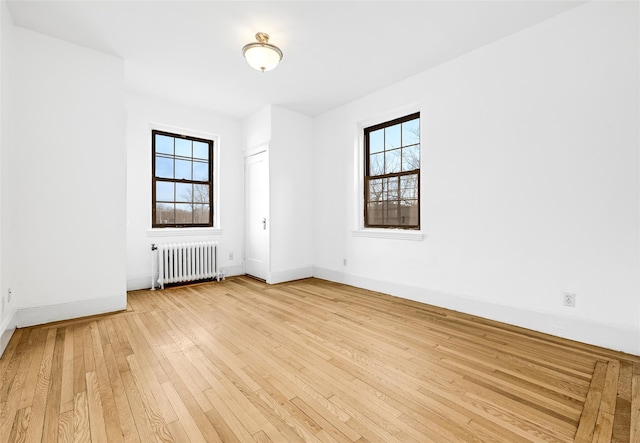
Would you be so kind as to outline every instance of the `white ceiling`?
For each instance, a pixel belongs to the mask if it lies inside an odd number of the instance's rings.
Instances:
[[[244,117],[270,104],[279,105],[312,117],[568,10],[582,2],[553,0],[451,1],[114,1],[55,1],[10,0],[8,4],[13,24],[120,57],[125,60],[125,80],[129,90],[199,107],[236,117]],[[257,31],[267,32],[284,53],[283,61],[275,70],[264,74],[249,68],[241,54],[241,46],[253,41]]]

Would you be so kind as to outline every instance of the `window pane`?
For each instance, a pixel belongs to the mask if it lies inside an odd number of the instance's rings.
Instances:
[[[418,117],[417,119],[411,120],[407,122],[402,123],[402,145],[406,146],[419,143],[420,141],[420,121]]]
[[[385,128],[385,150],[391,150],[389,149],[399,148],[401,145],[401,124],[396,125]]]
[[[385,174],[400,172],[401,168],[401,149],[394,150],[385,152]]]
[[[174,160],[170,158],[156,157],[155,176],[162,178],[173,178],[173,166]]]
[[[418,214],[419,206],[417,200],[410,200],[403,203],[400,208],[400,225],[411,225],[415,226],[418,225]]]
[[[193,157],[196,158],[208,160],[209,156],[209,144],[201,142],[198,142],[194,141],[193,144]]]
[[[384,207],[382,203],[369,203],[367,207],[367,224],[372,225],[379,225],[383,224],[384,220],[383,215],[383,211]]]
[[[197,140],[187,135],[171,134],[162,134],[158,131],[153,131],[153,137],[154,155],[152,159],[154,172],[153,183],[154,188],[152,205],[154,209],[153,227],[182,226],[196,225],[212,226],[212,217],[214,210],[212,204],[212,184],[213,177],[212,170],[213,154],[211,150],[213,142],[205,140]]]
[[[155,137],[155,149],[156,153],[163,153],[172,155],[174,154],[173,149],[173,138],[164,135],[156,134]]]
[[[188,204],[176,204],[176,219],[175,223],[180,224],[189,224],[193,223],[193,216],[192,205]]]
[[[420,149],[420,123],[419,112],[364,130],[367,140],[365,182],[365,226],[419,228],[419,205]]]
[[[380,129],[369,133],[369,152],[371,154],[383,151],[384,147],[384,129]]]
[[[380,175],[384,174],[384,152],[379,153],[371,155],[370,157],[369,170],[370,168],[369,175],[371,176]]]
[[[405,176],[401,177],[401,200],[416,199],[418,198],[418,178],[416,173],[415,175]]]
[[[374,179],[369,181],[369,202],[378,202],[383,200],[383,179]]]
[[[196,203],[209,203],[209,185],[202,185],[194,184],[193,200],[192,201]]]
[[[384,212],[383,217],[384,217],[383,224],[388,225],[398,225],[398,207],[397,202],[385,202],[384,208]]]
[[[194,223],[209,223],[209,218],[210,210],[209,205],[201,204],[194,204],[194,211],[193,215],[194,219]]]
[[[175,223],[174,212],[174,204],[158,203],[156,206],[156,224],[171,224]]]
[[[156,201],[167,201],[171,202],[174,201],[174,183],[168,182],[156,181]]]
[[[192,179],[191,172],[191,168],[192,162],[190,161],[175,159],[175,179],[183,179],[190,180]]]
[[[410,171],[414,170],[419,169],[420,165],[420,145],[415,145],[402,149],[402,171]]]
[[[209,181],[209,168],[208,163],[197,161],[193,161],[193,180],[205,181]]]
[[[385,200],[395,201],[399,199],[399,185],[397,176],[390,178],[386,179],[385,188]]]
[[[193,192],[193,185],[189,183],[176,183],[176,202],[192,202]]]
[[[175,138],[175,155],[178,156],[188,157],[192,157],[192,151],[191,147],[192,143],[191,140],[185,139]]]

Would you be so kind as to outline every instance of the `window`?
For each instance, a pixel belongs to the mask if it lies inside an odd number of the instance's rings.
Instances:
[[[161,131],[152,130],[152,228],[175,227],[213,227],[213,141]]]
[[[420,169],[420,115],[417,113],[364,129],[365,170],[364,185],[364,226],[371,228],[391,228],[420,229],[419,197]]]

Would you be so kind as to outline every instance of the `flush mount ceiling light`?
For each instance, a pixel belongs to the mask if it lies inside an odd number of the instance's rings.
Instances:
[[[243,55],[251,67],[257,70],[264,72],[269,71],[275,68],[283,57],[282,51],[276,46],[268,43],[269,35],[259,31],[255,36],[257,42],[245,45],[242,50]]]

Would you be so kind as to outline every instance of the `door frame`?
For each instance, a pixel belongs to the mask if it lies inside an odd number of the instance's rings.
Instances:
[[[247,273],[245,263],[246,257],[249,203],[249,199],[247,185],[247,160],[252,157],[257,155],[264,154],[266,172],[265,170],[266,179],[267,195],[266,212],[265,216],[267,220],[267,229],[265,264],[265,281],[269,284],[271,276],[271,269],[270,265],[271,261],[271,228],[269,190],[270,186],[269,169],[269,144],[263,144],[244,151],[243,167],[244,177],[243,183],[244,189],[244,215],[243,238],[244,247],[243,248],[243,273]]]

